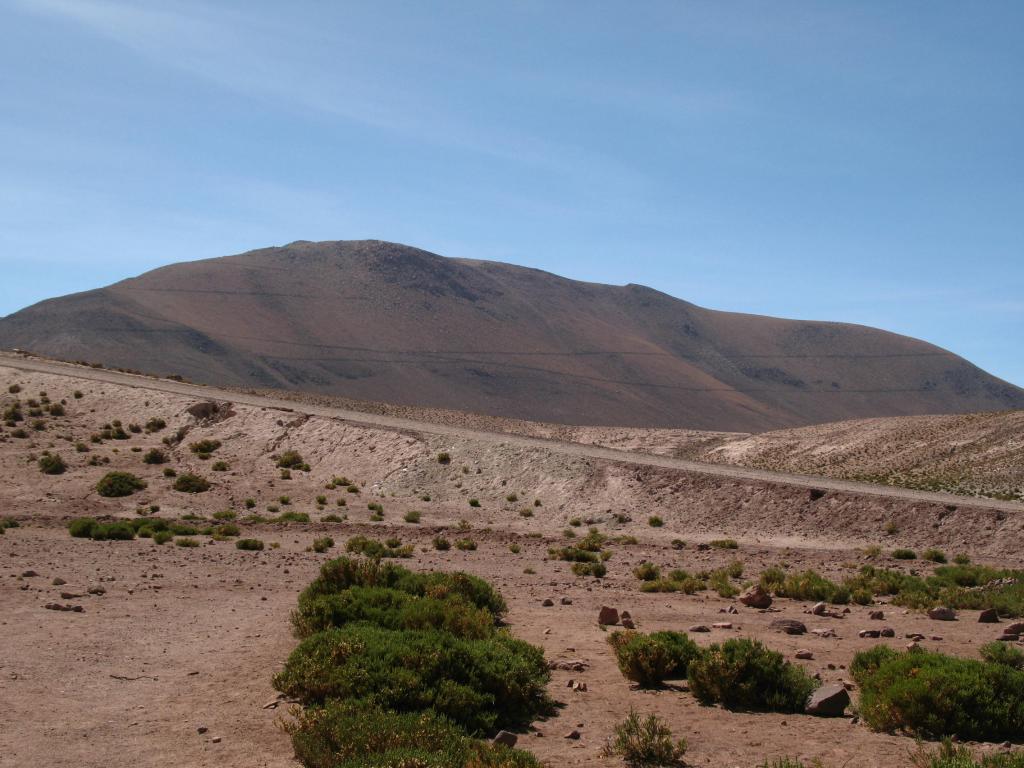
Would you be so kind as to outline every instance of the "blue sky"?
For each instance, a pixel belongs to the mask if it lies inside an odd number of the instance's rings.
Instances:
[[[0,316],[49,296],[96,287],[168,263],[306,239],[378,238],[403,242],[447,255],[511,261],[590,281],[642,283],[712,308],[870,324],[929,340],[963,355],[994,373],[1024,386],[1024,86],[1024,4],[1017,2],[485,2],[117,2],[102,0],[0,0]]]

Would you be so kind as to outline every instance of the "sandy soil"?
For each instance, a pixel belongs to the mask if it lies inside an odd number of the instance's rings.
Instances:
[[[792,658],[798,647],[813,650],[814,660],[800,662],[826,680],[846,680],[846,666],[856,651],[882,641],[901,647],[911,631],[928,635],[926,646],[969,656],[1000,631],[965,612],[957,622],[932,622],[919,613],[885,606],[885,622],[868,621],[866,608],[854,607],[844,619],[809,617],[806,603],[779,599],[767,614],[705,592],[694,596],[641,594],[631,571],[641,561],[696,570],[743,560],[746,577],[781,563],[841,578],[864,563],[863,546],[936,546],[993,563],[1022,566],[1022,515],[995,510],[835,492],[811,502],[806,488],[598,460],[518,445],[362,426],[235,404],[227,419],[204,424],[187,413],[193,398],[61,376],[0,370],[0,394],[17,381],[22,401],[45,390],[53,401],[67,399],[66,417],[44,418],[46,429],[22,440],[0,432],[0,512],[22,522],[0,538],[0,766],[294,766],[288,740],[275,723],[286,708],[264,708],[276,699],[269,680],[294,645],[287,618],[298,593],[331,554],[306,551],[313,538],[329,533],[340,546],[351,535],[397,536],[417,547],[409,568],[463,569],[490,579],[509,600],[512,631],[544,648],[550,661],[583,661],[585,671],[554,670],[551,691],[566,707],[519,741],[552,766],[618,765],[598,751],[628,708],[661,714],[689,745],[692,765],[752,767],[773,756],[820,757],[826,765],[907,766],[915,743],[909,738],[875,734],[850,718],[731,713],[698,705],[684,689],[637,692],[621,677],[596,617],[601,604],[630,609],[644,631],[730,621],[733,627],[693,636],[702,644],[733,636],[753,635]],[[291,497],[290,509],[310,513],[314,523],[242,525],[244,533],[281,546],[261,553],[239,552],[229,540],[189,549],[146,541],[98,542],[69,538],[65,522],[80,515],[135,517],[137,508],[157,504],[165,518],[233,509],[244,515],[243,499],[253,498],[262,514],[283,495]],[[574,578],[567,563],[545,559],[573,518],[590,521],[610,534],[636,536],[638,544],[614,544],[607,579]],[[142,453],[181,426],[189,430],[168,466],[198,472],[215,483],[204,495],[177,494],[159,467],[143,464]],[[90,489],[110,469],[127,469],[148,480],[147,489],[126,499],[102,499]],[[88,436],[113,419],[140,424],[157,415],[169,423],[163,432],[91,445]],[[837,638],[792,637],[771,632],[767,623],[777,617],[801,618],[810,628],[833,628]],[[300,450],[312,469],[282,481],[270,455],[288,448]],[[428,543],[441,530],[450,538],[469,536],[480,545],[474,552],[436,552]],[[45,449],[60,453],[70,466],[64,475],[43,476],[32,459]],[[725,535],[740,540],[738,552],[700,551],[693,544]],[[186,445],[204,437],[223,441],[211,460],[198,460]],[[887,625],[897,630],[892,640],[860,639],[857,630]],[[323,487],[336,474],[357,482],[360,494]],[[385,521],[370,523],[369,500],[384,505]],[[83,606],[81,613],[46,610],[51,602]],[[401,522],[404,512],[421,510],[420,524]],[[583,694],[565,687],[570,678],[588,683]],[[328,513],[349,515],[341,524],[320,521]],[[654,513],[666,520],[662,529],[646,525]],[[226,473],[210,470],[216,459],[230,464]],[[451,464],[438,464],[439,451],[450,452]],[[683,551],[670,546],[675,537],[688,541]],[[90,445],[90,453],[75,452],[78,440]],[[893,537],[883,531],[890,521],[900,529]],[[580,740],[563,738],[577,728]],[[454,531],[463,519],[469,532]]]

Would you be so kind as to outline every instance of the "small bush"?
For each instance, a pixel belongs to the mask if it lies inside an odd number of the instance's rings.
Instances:
[[[895,559],[904,560],[914,560],[917,556],[913,550],[902,548],[893,551],[891,556]]]
[[[279,515],[273,522],[286,523],[296,522],[301,523],[307,523],[311,521],[308,513],[291,511],[287,511]]]
[[[251,538],[246,538],[244,539],[239,539],[235,544],[237,549],[245,551],[262,551],[265,545],[262,540]]]
[[[172,478],[177,476],[176,470],[170,467],[165,467],[162,472],[163,476],[167,478]]]
[[[719,703],[728,710],[761,710],[791,713],[802,712],[807,698],[817,685],[802,668],[788,663],[781,654],[768,649],[760,642],[743,637],[712,645],[690,663],[688,673],[690,688],[696,698],[703,704]]]
[[[138,491],[146,488],[146,483],[131,473],[116,471],[107,474],[97,483],[96,490],[99,495],[105,497],[122,497],[129,496]]]
[[[614,736],[605,745],[602,750],[603,755],[611,757],[616,756],[621,757],[629,768],[666,767],[671,768],[685,766],[684,757],[687,747],[686,740],[674,741],[670,730],[667,725],[656,716],[652,714],[643,719],[632,709],[626,719],[615,727]]]
[[[413,545],[402,546],[400,541],[396,539],[383,542],[360,535],[350,538],[346,544],[346,551],[377,559],[386,558],[408,558],[413,556]]]
[[[571,571],[577,576],[584,577],[589,576],[597,578],[602,578],[607,574],[607,569],[603,562],[574,562],[571,567]]]
[[[240,535],[240,530],[239,526],[233,523],[224,523],[224,524],[217,526],[214,531],[215,535],[222,537],[236,537]]]
[[[152,448],[143,455],[143,463],[151,465],[157,465],[165,463],[167,459],[166,454],[161,450],[157,448]]]
[[[738,549],[738,543],[732,539],[717,539],[709,542],[711,547],[721,549]]]
[[[943,564],[947,563],[947,556],[940,550],[932,548],[929,548],[922,553],[922,559],[933,562]]]
[[[439,551],[445,551],[450,550],[451,544],[449,540],[441,536],[438,536],[433,539],[432,543],[434,548]]]
[[[649,526],[654,527],[662,527],[664,524],[664,520],[659,516],[655,515],[648,518],[648,522]]]
[[[950,740],[945,740],[935,753],[928,752],[922,745],[912,757],[912,761],[915,768],[1024,768],[1024,752],[1019,751],[1011,753],[990,753],[976,759],[971,752],[970,748],[953,744]]]
[[[319,537],[314,540],[311,546],[314,552],[321,553],[326,552],[334,546],[334,540],[330,537]]]
[[[455,540],[454,546],[458,549],[464,551],[475,551],[477,548],[476,541],[466,538]]]
[[[201,458],[208,457],[221,446],[221,442],[217,440],[204,439],[190,444],[190,450]]]
[[[653,581],[660,578],[660,569],[652,563],[648,562],[643,562],[632,571],[635,577],[643,581]]]
[[[229,467],[228,463],[220,460],[213,463],[210,470],[220,472],[228,471]]]
[[[97,521],[93,518],[89,517],[83,517],[72,520],[68,525],[69,532],[72,537],[81,538],[91,538],[93,529],[97,525]]]
[[[979,650],[982,657],[986,662],[1003,665],[1018,670],[1024,669],[1024,652],[1017,648],[1004,642],[995,641],[985,644]]]
[[[633,631],[615,631],[608,640],[613,649],[620,670],[625,677],[646,688],[661,685],[665,680],[685,678],[690,664],[700,653],[698,646],[685,634],[671,631],[657,632],[648,635]]]
[[[230,521],[236,519],[236,513],[231,510],[224,510],[213,513],[213,518],[217,520],[226,521]]]
[[[479,500],[475,498],[470,498],[468,502],[470,507],[478,508],[482,505],[481,504]]]
[[[152,538],[154,544],[161,545],[165,544],[173,538],[173,534],[169,531],[166,530],[162,531],[157,531],[153,533]]]
[[[42,473],[50,475],[56,475],[63,474],[66,470],[66,465],[62,458],[56,454],[45,453],[38,459],[38,465]]]
[[[201,493],[209,490],[210,486],[209,481],[202,477],[191,473],[183,473],[176,478],[173,486],[174,490],[185,493]]]
[[[299,452],[293,450],[289,450],[284,452],[278,457],[276,466],[283,469],[294,469],[309,472],[310,468]]]
[[[181,547],[192,548],[200,546],[200,542],[198,540],[191,538],[186,537],[182,538],[175,539],[175,544]]]
[[[403,518],[407,523],[416,524],[420,523],[421,517],[421,512],[413,510],[406,512]]]
[[[437,454],[437,463],[444,465],[450,464],[451,460],[450,454],[447,452],[441,452]]]
[[[164,419],[157,417],[152,417],[145,424],[144,429],[146,433],[154,433],[163,430],[166,426],[166,422]]]

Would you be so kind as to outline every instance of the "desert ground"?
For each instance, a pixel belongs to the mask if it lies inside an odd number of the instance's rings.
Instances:
[[[270,682],[295,644],[288,618],[299,592],[351,536],[397,537],[414,552],[399,564],[416,569],[464,570],[492,581],[509,602],[508,622],[514,635],[542,647],[553,668],[550,692],[564,707],[520,736],[519,744],[552,766],[615,766],[621,761],[599,754],[604,741],[630,708],[659,714],[688,745],[690,765],[752,767],[778,755],[820,760],[824,766],[909,766],[914,739],[872,732],[853,716],[838,718],[734,712],[699,705],[682,685],[654,691],[636,690],[620,673],[597,616],[602,605],[627,609],[643,631],[707,625],[712,631],[690,635],[701,645],[740,635],[756,637],[827,681],[850,681],[846,668],[855,652],[883,642],[902,649],[911,633],[924,635],[923,646],[969,657],[1001,631],[966,610],[952,623],[890,605],[853,606],[836,617],[809,615],[810,602],[777,598],[769,610],[756,610],[707,590],[694,595],[643,593],[632,569],[643,562],[698,572],[742,561],[743,579],[754,579],[767,567],[810,568],[838,580],[868,562],[927,574],[933,563],[890,559],[897,546],[967,554],[976,562],[1008,567],[1024,566],[1024,507],[830,489],[817,495],[804,486],[579,455],[527,443],[362,424],[285,409],[198,397],[75,375],[25,371],[0,365],[0,404],[43,397],[64,404],[64,415],[28,419],[27,437],[0,431],[0,515],[18,521],[0,537],[0,766],[296,766],[288,738],[278,724],[289,715]],[[133,519],[156,505],[163,519],[210,518],[220,511],[235,510],[243,535],[267,542],[264,552],[239,551],[232,541],[197,535],[198,547],[158,546],[151,540],[95,541],[70,537],[66,524],[79,516]],[[612,538],[606,578],[578,577],[547,551],[593,525]],[[98,480],[113,469],[133,472],[148,486],[126,498],[103,498],[94,491]],[[206,493],[177,493],[163,469],[200,474],[213,484]],[[298,450],[310,467],[284,480],[272,456]],[[44,450],[59,454],[68,465],[64,474],[43,475],[36,462]],[[794,637],[768,628],[778,617],[803,620],[810,632]],[[309,514],[310,522],[244,522],[248,513],[271,517],[290,511]],[[431,542],[437,536],[475,541],[477,549],[437,551]],[[90,440],[115,419],[125,426],[127,439]],[[222,443],[204,460],[188,447],[203,439]],[[152,466],[141,459],[151,447],[167,451],[169,462]],[[893,628],[892,638],[860,638],[860,629]],[[310,551],[312,541],[327,535],[336,543],[327,553]],[[151,433],[129,429],[160,418],[167,426]],[[700,546],[722,538],[736,539],[737,550]],[[410,511],[420,511],[419,522],[404,521]],[[170,447],[162,439],[186,430]],[[882,609],[882,622],[867,616]]]

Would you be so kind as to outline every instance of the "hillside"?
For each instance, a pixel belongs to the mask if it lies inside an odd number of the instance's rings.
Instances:
[[[639,285],[611,286],[573,281],[544,272],[500,263],[446,258],[409,247],[378,241],[317,242],[302,242],[222,258],[176,264],[100,289],[45,301],[0,320],[0,347],[29,349],[42,354],[183,377],[209,384],[285,389],[566,424],[668,427],[754,432],[864,417],[1024,408],[1024,392],[944,350],[918,340],[856,325],[788,320],[708,310]]]

